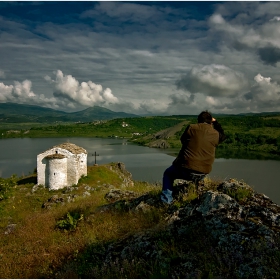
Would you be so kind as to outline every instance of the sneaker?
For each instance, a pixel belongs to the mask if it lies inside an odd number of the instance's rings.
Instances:
[[[171,203],[173,199],[172,195],[172,191],[171,191],[167,189],[168,190],[163,190],[160,197],[162,202],[167,204],[171,204]]]

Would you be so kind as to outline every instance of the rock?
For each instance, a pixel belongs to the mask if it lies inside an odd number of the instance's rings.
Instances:
[[[124,180],[123,181],[122,187],[133,187],[134,185],[134,183],[132,179],[132,174],[126,170],[125,165],[123,163],[119,162],[118,163],[108,166],[109,169],[115,172],[119,175],[120,179]]]
[[[117,200],[126,198],[127,199],[136,198],[139,194],[136,193],[132,191],[116,189],[112,189],[108,192],[110,193],[105,194],[105,199],[110,202],[113,202]]]
[[[151,211],[152,207],[152,206],[149,205],[142,201],[142,202],[135,207],[135,211],[141,211],[145,213]]]
[[[7,235],[8,235],[14,232],[16,228],[17,224],[9,224],[6,228],[4,234]]]
[[[76,194],[67,196],[67,202],[69,203],[74,202],[76,197],[78,197],[78,195],[74,195]]]
[[[137,193],[129,193],[118,189],[112,190],[106,195],[106,199],[114,202],[103,207],[103,211],[141,211],[145,212],[158,208],[165,212],[165,225],[161,224],[160,231],[153,229],[138,233],[112,243],[107,248],[101,258],[100,263],[104,264],[104,268],[114,264],[115,269],[121,270],[126,265],[130,270],[141,264],[143,274],[139,274],[139,278],[148,278],[154,276],[148,274],[151,267],[160,271],[167,271],[164,278],[279,278],[280,271],[275,269],[278,265],[278,260],[280,244],[280,207],[272,202],[267,196],[257,193],[242,181],[231,179],[222,183],[217,187],[217,191],[209,190],[202,184],[198,190],[201,195],[189,202],[184,202],[183,197],[188,194],[189,182],[183,182],[174,189],[174,204],[163,207],[158,196],[148,193],[137,197]],[[221,267],[227,267],[223,271]]]
[[[90,190],[94,189],[89,186],[88,185],[84,186],[84,189],[88,191],[92,191]]]
[[[166,140],[159,139],[154,141],[153,141],[149,143],[149,147],[154,148],[161,148],[165,149],[170,147],[170,146]]]
[[[84,197],[89,196],[91,196],[91,194],[87,191],[83,193],[83,195]]]
[[[70,186],[68,186],[64,188],[63,193],[69,193],[77,189],[77,188]]]
[[[216,193],[211,191],[207,191],[201,198],[201,202],[199,206],[196,210],[199,212],[204,216],[210,215],[216,213],[214,212],[219,211],[222,209],[226,210],[229,215],[232,209],[237,207],[238,208],[239,206],[234,199],[233,199],[229,196],[225,194]]]
[[[33,186],[31,192],[33,193],[37,191],[39,187],[37,183],[36,185]]]
[[[48,208],[46,209],[52,208],[50,207],[54,204],[62,203],[64,202],[64,198],[62,197],[57,196],[59,195],[53,195],[52,197],[48,199],[44,204],[43,202],[42,208]]]

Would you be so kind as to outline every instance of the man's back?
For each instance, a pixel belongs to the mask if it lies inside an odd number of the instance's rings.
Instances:
[[[193,181],[202,180],[212,169],[212,165],[215,158],[215,147],[226,139],[223,129],[216,119],[207,111],[203,111],[197,116],[198,123],[189,125],[181,137],[182,147],[176,159],[174,160],[172,165],[164,171],[163,178],[163,183],[161,196],[161,200],[165,203],[170,204],[173,199],[172,195],[173,189],[173,184],[176,179],[181,179],[189,181]]]
[[[178,156],[173,163],[174,165],[179,166],[193,170],[203,173],[210,173],[215,156],[215,148],[219,143],[219,132],[212,127],[212,125],[205,123],[198,123],[196,124],[189,125],[181,137],[182,147],[180,151]]]

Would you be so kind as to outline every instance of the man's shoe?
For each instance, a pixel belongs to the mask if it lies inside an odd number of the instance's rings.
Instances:
[[[173,199],[172,195],[172,191],[171,191],[167,189],[168,190],[163,190],[160,197],[162,202],[168,204],[170,204],[171,203]]]

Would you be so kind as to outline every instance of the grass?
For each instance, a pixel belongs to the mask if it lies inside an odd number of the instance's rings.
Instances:
[[[49,198],[54,195],[67,197],[68,193],[66,189],[51,191],[41,187],[33,194],[32,189],[34,184],[30,183],[37,174],[30,175],[26,178],[16,178],[20,185],[10,184],[7,188],[5,196],[0,203],[0,230],[4,233],[8,224],[17,224],[14,232],[10,234],[1,234],[0,245],[0,272],[1,278],[53,278],[55,271],[67,261],[76,257],[78,253],[82,251],[91,244],[103,244],[152,227],[160,221],[161,215],[156,211],[147,215],[118,211],[113,212],[96,213],[98,207],[108,203],[103,196],[109,191],[108,182],[116,188],[124,189],[123,181],[117,173],[112,170],[114,164],[100,166],[89,166],[88,171],[88,176],[82,178],[71,193],[77,195],[73,202],[53,205],[51,209],[43,209],[42,204]],[[130,189],[141,194],[151,190],[155,193],[160,189],[156,186],[152,186],[144,182],[135,182],[135,187]],[[90,196],[83,196],[86,185],[95,189]],[[2,179],[10,182],[12,179]]]
[[[149,198],[159,197],[161,189],[160,185],[137,181],[128,187],[123,184],[123,179],[116,164],[111,163],[104,165],[88,167],[88,175],[81,178],[78,184],[61,190],[51,191],[39,186],[35,193],[33,189],[36,173],[23,178],[12,177],[1,181],[5,189],[5,196],[0,202],[0,272],[1,278],[15,279],[20,278],[57,278],[61,279],[72,278],[110,279],[116,278],[246,278],[246,275],[234,274],[235,267],[249,262],[257,256],[263,259],[265,263],[271,261],[272,267],[276,272],[280,258],[280,254],[272,253],[268,250],[259,255],[260,249],[263,245],[260,237],[255,244],[248,244],[250,255],[240,255],[240,251],[231,250],[223,252],[223,246],[217,249],[217,240],[210,234],[200,218],[196,216],[195,220],[183,220],[177,233],[167,228],[166,223],[169,214],[186,205],[195,202],[201,190],[190,183],[187,192],[183,192],[169,209],[170,213],[163,207],[152,207],[149,212],[137,211],[127,211],[121,202],[109,211],[101,211],[103,206],[109,204],[104,195],[112,188],[133,191],[141,195],[149,192]],[[128,257],[123,260],[120,257],[105,263],[103,258],[108,251],[109,245],[118,242],[120,251],[124,249],[122,241],[128,238],[132,239],[125,246],[133,245],[136,234],[141,235],[144,231],[148,237],[149,251],[145,249],[145,239],[134,254],[132,259]],[[242,201],[250,196],[250,189],[244,188],[237,188],[228,194],[237,200]],[[54,195],[65,198],[63,203],[53,204],[51,208],[42,208],[42,204]],[[220,183],[205,177],[203,185],[203,191],[211,190],[216,191]],[[4,234],[10,224],[16,224],[15,230],[9,234]],[[148,257],[144,253],[155,251],[157,257]],[[84,195],[90,186],[91,196]],[[67,203],[68,197],[75,198],[71,203]],[[182,271],[189,271],[185,275]],[[279,276],[278,271],[275,277]]]
[[[241,202],[245,200],[245,199],[249,199],[252,195],[252,190],[245,188],[238,188],[235,190],[229,190],[225,192],[227,194],[234,199],[239,202]]]

